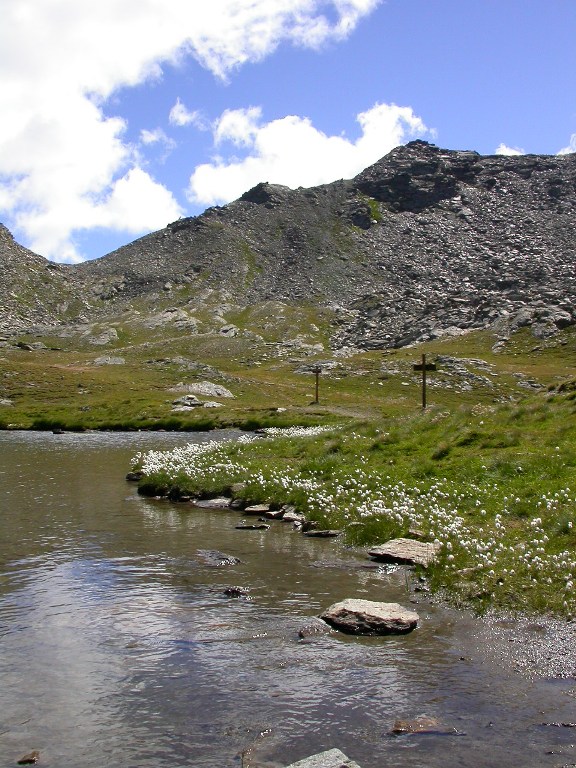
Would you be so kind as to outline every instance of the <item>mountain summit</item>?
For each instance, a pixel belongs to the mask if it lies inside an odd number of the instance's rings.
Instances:
[[[576,261],[576,156],[482,156],[475,152],[446,150],[422,141],[415,141],[395,149],[353,179],[297,190],[262,182],[229,205],[207,209],[203,214],[174,222],[99,259],[81,264],[57,267],[15,245],[4,228],[0,241],[0,267],[10,270],[10,285],[0,288],[0,326],[6,334],[36,324],[59,325],[128,313],[138,304],[139,312],[151,312],[167,301],[172,310],[199,313],[207,300],[235,308],[236,313],[272,302],[326,311],[330,315],[332,348],[387,348],[488,327],[500,328],[503,333],[527,324],[540,336],[575,323]],[[25,292],[34,293],[34,301],[24,299]]]

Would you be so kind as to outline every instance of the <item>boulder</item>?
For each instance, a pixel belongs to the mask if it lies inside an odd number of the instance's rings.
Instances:
[[[213,383],[209,381],[200,381],[202,382],[193,383],[186,385],[186,389],[188,392],[205,396],[214,397],[234,398],[234,395],[228,389],[221,385]]]
[[[338,749],[335,748],[309,757],[291,764],[286,768],[361,768],[358,764],[349,758]]]
[[[370,556],[381,562],[415,565],[426,567],[434,560],[441,546],[440,544],[436,543],[418,541],[406,538],[398,538],[387,542],[384,544],[372,547],[368,552]]]
[[[329,607],[320,617],[329,624],[342,631],[351,634],[368,635],[407,634],[416,628],[419,618],[418,614],[395,603],[387,603],[377,602],[360,599],[346,599]]]

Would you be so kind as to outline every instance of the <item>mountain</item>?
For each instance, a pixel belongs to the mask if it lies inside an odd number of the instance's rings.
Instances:
[[[197,331],[221,333],[228,321],[246,332],[260,332],[265,319],[295,306],[313,321],[317,313],[328,324],[331,348],[388,348],[489,327],[505,336],[521,326],[531,326],[535,336],[546,336],[575,323],[576,263],[576,156],[482,156],[475,152],[446,150],[422,141],[415,141],[394,150],[354,178],[304,190],[262,182],[228,206],[208,208],[202,215],[178,220],[99,259],[77,265],[56,266],[15,244],[5,227],[0,230],[0,267],[10,280],[0,290],[0,328],[5,334],[20,332],[32,326],[95,322],[118,317],[142,323],[165,312]]]

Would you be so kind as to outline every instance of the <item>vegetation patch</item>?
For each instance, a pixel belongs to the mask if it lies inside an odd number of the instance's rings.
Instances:
[[[368,546],[418,530],[428,541],[441,543],[440,556],[428,572],[432,588],[447,591],[455,602],[473,606],[480,612],[491,606],[509,609],[572,616],[576,610],[574,580],[576,573],[576,446],[572,427],[565,429],[570,401],[539,398],[527,401],[521,416],[522,428],[507,440],[511,421],[518,425],[517,406],[509,403],[478,414],[466,409],[447,415],[435,410],[371,422],[300,430],[271,430],[265,439],[248,435],[236,442],[194,445],[165,452],[152,452],[135,458],[135,466],[144,471],[142,490],[151,494],[206,495],[225,493],[233,483],[243,483],[245,499],[254,502],[289,503],[324,527],[343,529],[350,544]]]

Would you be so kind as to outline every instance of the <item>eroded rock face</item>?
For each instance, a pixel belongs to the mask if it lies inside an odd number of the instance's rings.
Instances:
[[[418,614],[395,603],[386,603],[357,599],[348,599],[334,604],[321,614],[320,618],[341,631],[351,634],[365,635],[407,634],[416,628],[419,618]]]

